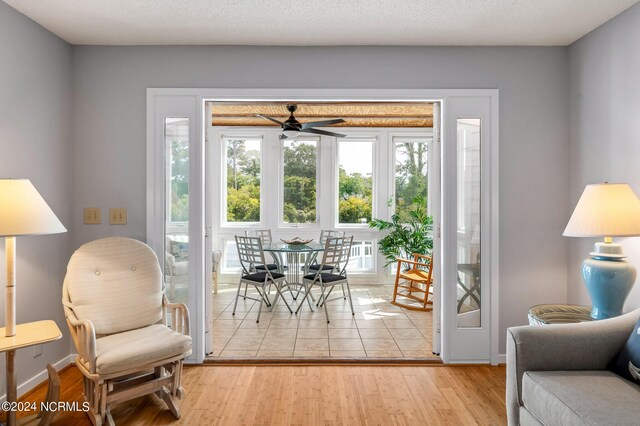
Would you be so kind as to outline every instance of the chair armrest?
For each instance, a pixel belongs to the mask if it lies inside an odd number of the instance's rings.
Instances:
[[[420,262],[419,262],[412,260],[400,258],[396,258],[397,263],[398,262],[407,263],[417,266],[420,266],[428,268],[432,267],[430,266],[432,265]]]
[[[165,275],[169,275],[170,276],[175,275],[173,270],[174,270],[176,263],[175,258],[176,257],[169,253],[170,252],[165,252]]]
[[[606,320],[583,323],[512,327],[507,330],[507,382],[506,395],[509,424],[518,424],[518,416],[519,408],[522,403],[522,376],[527,371],[599,370],[604,370],[613,357],[618,353],[629,337],[640,315],[640,309],[624,315]]]
[[[163,295],[163,307],[168,311],[168,315],[170,315],[171,321],[170,329],[185,335],[190,335],[190,321],[188,307],[183,303],[170,303],[165,295]],[[166,314],[163,319],[166,326]]]
[[[96,336],[93,324],[90,320],[78,320],[74,313],[70,309],[67,313],[66,318],[68,324],[75,344],[78,351],[78,356],[81,362],[87,366],[90,373],[95,373],[96,353]]]

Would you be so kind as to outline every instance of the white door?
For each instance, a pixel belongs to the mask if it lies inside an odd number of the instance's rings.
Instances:
[[[201,114],[198,114],[201,100],[198,96],[155,96],[148,92],[147,141],[147,243],[155,252],[164,271],[165,283],[165,293],[171,302],[186,303],[190,313],[190,333],[193,340],[193,350],[187,362],[202,362],[204,350],[204,329],[202,319],[204,311],[204,269],[203,206],[204,194],[202,168],[197,165],[203,154]]]
[[[496,119],[497,99],[490,96],[451,96],[444,99],[444,130],[442,146],[443,162],[443,184],[442,251],[444,256],[442,279],[443,322],[442,326],[444,361],[453,363],[496,362],[496,354],[492,353],[493,327],[498,327],[491,314],[499,308],[495,302],[497,294],[497,286],[492,284],[492,280],[497,280],[497,268],[493,268],[493,257],[497,255],[498,204],[491,187],[497,184],[497,158]]]

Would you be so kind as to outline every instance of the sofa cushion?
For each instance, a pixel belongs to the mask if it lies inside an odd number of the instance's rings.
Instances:
[[[150,326],[138,329],[106,336],[96,339],[96,372],[100,374],[109,374],[131,369],[166,359],[181,355],[187,356],[191,351],[191,337],[180,334],[161,324],[155,324]]]
[[[149,246],[137,240],[119,237],[109,237],[83,244],[72,256],[67,267],[67,274],[65,278],[65,286],[68,291],[71,307],[79,320],[91,320],[94,326],[96,334],[110,334],[135,329],[153,324],[162,319],[162,298],[163,276],[156,256]]]
[[[612,361],[609,367],[612,371],[628,380],[632,381],[635,383],[640,384],[640,318],[634,328],[629,338],[619,354]]]
[[[523,406],[542,423],[549,426],[554,425],[638,425],[640,400],[640,387],[608,371],[526,371],[523,377]]]

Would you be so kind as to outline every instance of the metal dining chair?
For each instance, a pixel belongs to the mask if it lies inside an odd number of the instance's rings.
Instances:
[[[236,244],[240,261],[242,268],[242,275],[240,279],[232,313],[235,316],[238,301],[243,283],[245,286],[245,292],[244,299],[254,300],[260,303],[258,314],[256,322],[259,322],[263,304],[271,306],[266,287],[273,284],[277,293],[282,299],[290,312],[294,313],[280,291],[285,278],[284,274],[278,273],[267,268],[261,269],[257,267],[266,265],[261,239],[258,237],[249,237],[235,236]],[[246,295],[246,289],[249,285],[254,286],[260,298],[253,298]]]
[[[346,286],[346,294],[348,297],[352,313],[355,316],[346,269],[350,254],[353,240],[353,236],[349,237],[327,237],[323,253],[322,261],[318,270],[303,277],[303,282],[305,286],[305,295],[296,311],[297,314],[310,294],[312,288],[316,285],[320,286],[321,291],[321,295],[316,306],[324,307],[325,314],[328,324],[330,321],[326,304],[331,300],[327,299],[337,284]]]
[[[346,233],[345,231],[329,230],[321,230],[319,242],[321,245],[325,245],[328,238],[335,237],[345,237]],[[325,271],[329,271],[330,266],[323,266],[317,262],[317,253],[314,253],[314,259],[311,260],[305,271],[305,275],[313,272],[317,272],[321,267]],[[344,289],[344,284],[341,286],[343,297],[346,301],[346,293]]]

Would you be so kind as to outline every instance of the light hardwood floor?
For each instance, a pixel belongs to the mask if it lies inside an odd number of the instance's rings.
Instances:
[[[151,395],[117,405],[111,412],[117,425],[161,425],[169,424],[192,425],[470,425],[506,425],[504,397],[505,393],[505,367],[484,366],[264,366],[195,366],[185,368],[183,384],[187,395],[180,403],[182,418],[176,421],[161,400]],[[81,376],[76,367],[70,367],[61,374],[62,385],[61,401],[81,401]],[[91,425],[88,417],[83,412],[60,412],[54,420],[54,425]],[[28,401],[42,401],[46,390],[42,387],[22,398]]]

